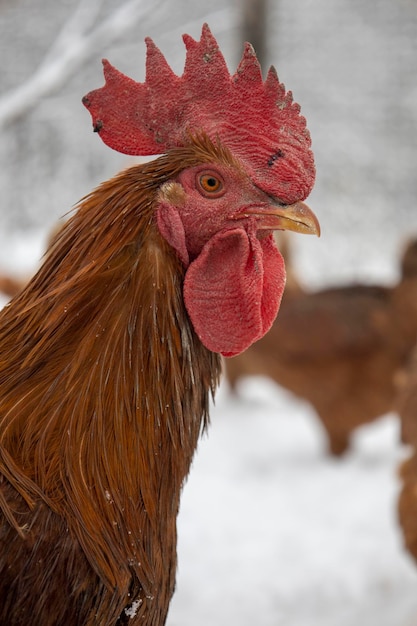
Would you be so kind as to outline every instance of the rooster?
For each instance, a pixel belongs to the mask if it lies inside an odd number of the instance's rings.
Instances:
[[[175,582],[176,560],[176,523],[181,489],[202,430],[207,426],[209,400],[219,381],[220,357],[238,354],[268,331],[278,311],[285,280],[284,264],[272,238],[274,228],[319,234],[318,220],[303,201],[313,186],[315,174],[309,134],[299,108],[271,68],[265,82],[252,47],[248,44],[235,74],[231,76],[214,37],[205,24],[200,41],[184,36],[187,51],[184,74],[176,77],[154,43],[148,38],[146,82],[137,83],[104,61],[105,86],[90,93],[82,100],[92,115],[94,129],[109,147],[130,155],[161,155],[153,161],[129,168],[88,194],[55,238],[42,267],[26,287],[0,314],[0,625],[164,625]]]

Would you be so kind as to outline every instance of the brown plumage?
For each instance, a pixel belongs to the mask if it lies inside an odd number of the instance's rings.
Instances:
[[[416,447],[413,445],[413,451],[407,460],[402,463],[399,469],[399,477],[401,485],[398,502],[398,519],[403,536],[404,546],[417,562],[417,456]],[[414,412],[414,418],[417,413]]]
[[[180,489],[207,414],[209,390],[217,384],[220,357],[204,348],[195,335],[184,309],[181,287],[183,268],[171,247],[162,239],[152,219],[154,194],[162,182],[184,167],[184,156],[178,157],[132,168],[102,186],[87,198],[62,232],[46,262],[21,296],[2,312],[0,337],[1,433],[1,470],[7,480],[2,490],[3,509],[13,525],[1,525],[0,596],[0,623],[67,624],[113,624],[132,598],[141,602],[136,615],[151,614],[146,624],[162,624],[175,581],[175,523]],[[65,615],[55,614],[49,600],[55,594],[72,598]],[[95,564],[96,586],[84,589],[90,562]],[[40,571],[56,568],[58,576],[49,575],[47,591]],[[15,578],[14,568],[25,563],[24,579]],[[26,606],[25,597],[30,594],[31,602]],[[121,205],[131,210],[120,213]],[[23,540],[15,540],[16,530]],[[169,596],[160,598],[161,589]],[[8,617],[14,611],[13,623]]]
[[[297,283],[284,294],[279,315],[268,334],[242,354],[225,362],[225,371],[233,389],[241,376],[255,374],[268,376],[284,387],[312,404],[327,433],[331,454],[341,455],[348,447],[351,434],[356,428],[394,409],[396,393],[395,376],[406,362],[417,337],[417,242],[413,241],[406,248],[401,264],[402,278],[393,288],[373,285],[354,285],[311,292],[302,291]]]
[[[410,447],[409,457],[402,463],[399,469],[399,476],[401,485],[398,503],[398,517],[404,540],[404,545],[417,562],[417,346],[415,346],[407,365],[397,378],[398,392],[396,407],[400,416],[402,440]]]
[[[111,68],[106,86],[83,99],[93,114],[94,128],[119,149],[165,150],[164,155],[149,163],[129,168],[91,193],[55,237],[42,267],[21,293],[0,314],[0,626],[111,626],[126,624],[163,626],[175,583],[176,557],[176,522],[181,488],[187,475],[199,435],[207,423],[209,399],[220,379],[220,354],[236,354],[264,334],[278,311],[285,275],[282,257],[274,244],[272,230],[283,228],[319,234],[317,219],[302,201],[314,181],[314,167],[304,120],[273,72],[265,86],[255,57],[248,47],[238,78],[268,110],[274,128],[266,134],[263,148],[274,140],[286,147],[288,158],[282,153],[278,165],[246,135],[234,146],[236,135],[223,117],[224,133],[216,122],[217,112],[194,107],[198,81],[209,78],[235,99],[237,78],[229,75],[214,39],[205,25],[200,43],[187,38],[187,70],[181,78],[168,74],[173,97],[179,85],[183,99],[179,112],[174,97],[158,116],[147,107],[148,123],[136,113],[144,98],[161,89],[160,75],[169,69],[158,49],[149,43],[147,83],[140,86]],[[129,120],[123,101],[127,94],[133,119]]]

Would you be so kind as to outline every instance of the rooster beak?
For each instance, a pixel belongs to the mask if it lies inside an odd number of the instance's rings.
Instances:
[[[291,205],[281,206],[272,205],[263,213],[259,225],[260,229],[287,230],[305,234],[311,234],[320,236],[320,225],[316,216],[306,203],[300,201]]]
[[[300,233],[320,236],[320,225],[318,219],[308,205],[301,201],[291,205],[271,204],[264,208],[256,207],[245,209],[245,216],[253,215],[258,218],[257,226],[258,230],[288,230]]]

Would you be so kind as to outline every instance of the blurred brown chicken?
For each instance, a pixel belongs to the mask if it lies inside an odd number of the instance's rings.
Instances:
[[[271,69],[265,81],[251,45],[247,45],[237,72],[231,77],[215,40],[205,25],[199,42],[184,36],[187,52],[184,75],[176,76],[152,41],[148,40],[146,81],[138,84],[105,62],[106,86],[87,94],[83,102],[92,114],[94,129],[108,146],[128,154],[163,154],[155,160],[126,170],[88,195],[56,237],[39,272],[0,315],[0,626],[110,626],[125,624],[163,626],[175,584],[176,556],[176,522],[180,492],[202,429],[207,424],[209,398],[218,383],[221,355],[237,354],[266,333],[277,314],[285,282],[284,262],[271,236],[274,228],[319,234],[317,219],[302,201],[312,189],[315,174],[309,135],[299,109]]]
[[[279,315],[269,332],[259,341],[242,354],[226,361],[225,368],[228,379],[233,389],[240,377],[248,375],[265,375],[313,405],[328,435],[331,454],[340,455],[347,449],[352,431],[357,427],[393,410],[396,391],[394,379],[397,371],[405,364],[416,340],[417,328],[417,241],[412,241],[403,255],[401,270],[402,276],[397,285],[392,288],[378,286],[358,285],[326,289],[316,292],[303,292],[299,284],[284,294]]]
[[[12,273],[0,272],[0,293],[4,295],[7,298],[12,298],[18,294],[25,286],[29,279],[28,277],[13,275]],[[50,232],[46,244],[46,253],[52,246],[61,229],[63,228],[63,221],[58,221]]]
[[[417,449],[414,444],[412,453],[408,459],[401,464],[399,474],[401,485],[398,503],[398,518],[402,530],[404,543],[406,548],[417,562]],[[417,414],[414,410],[414,419]]]
[[[399,473],[401,484],[398,506],[399,521],[403,532],[405,546],[417,562],[417,346],[416,344],[407,365],[397,378],[398,388],[398,395],[396,407],[400,416],[402,439],[410,448],[409,457],[401,464]]]
[[[7,298],[11,298],[21,291],[27,281],[23,278],[19,278],[10,274],[0,273],[0,293],[7,297]]]

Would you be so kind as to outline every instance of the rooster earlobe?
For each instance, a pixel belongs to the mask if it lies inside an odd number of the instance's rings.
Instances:
[[[185,233],[182,221],[178,212],[171,204],[162,201],[159,204],[156,211],[157,222],[160,233],[164,238],[176,251],[181,261],[186,268],[189,264],[189,254],[186,246]]]

